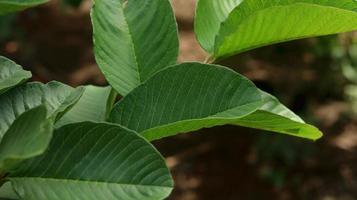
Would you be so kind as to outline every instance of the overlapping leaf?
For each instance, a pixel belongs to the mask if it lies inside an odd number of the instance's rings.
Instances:
[[[221,23],[225,21],[228,17],[231,11],[238,5],[243,1],[241,0],[198,0],[196,5],[197,9],[196,8],[195,25],[195,32],[198,40],[201,45],[207,52],[212,53],[214,52],[214,45],[215,39],[219,31]]]
[[[72,106],[77,102],[82,94],[83,90],[82,88],[75,89],[63,84],[56,82],[51,82],[47,84],[37,83],[30,83],[14,88],[6,93],[6,95],[0,95],[0,109],[1,113],[0,118],[0,139],[2,137],[11,125],[20,115],[26,111],[41,105],[44,104],[47,109],[47,116],[53,118],[58,119]]]
[[[140,133],[149,140],[153,140],[183,132],[187,132],[199,129],[205,127],[209,127],[226,123],[225,120],[242,117],[255,111],[261,106],[262,102],[260,92],[251,81],[229,69],[215,65],[207,65],[196,63],[187,63],[168,68],[160,72],[125,97],[114,107],[110,118],[111,122],[117,123],[136,131]]]
[[[0,200],[10,200],[19,199],[18,195],[17,195],[13,189],[13,188],[10,182],[7,182],[3,184],[0,188]]]
[[[0,15],[6,14],[23,10],[27,8],[33,7],[38,5],[41,4],[48,2],[48,0],[0,0]]]
[[[12,61],[4,57],[0,56],[0,95],[8,90],[13,87],[21,83],[22,83],[28,79],[32,76],[31,72],[23,70],[21,66],[18,65]]]
[[[21,199],[32,200],[63,200],[67,199],[86,200],[96,200],[100,199],[111,200],[158,200],[163,199],[168,196],[172,189],[173,185],[172,180],[164,160],[151,144],[134,132],[116,125],[100,124],[89,122],[80,123],[67,125],[55,131],[52,141],[47,151],[41,156],[25,162],[20,167],[15,173],[9,175],[9,179],[17,192],[21,197]]]
[[[53,122],[47,119],[47,112],[46,107],[42,105],[27,111],[18,117],[12,124],[8,130],[5,134],[0,144],[0,173],[8,172],[13,169],[21,162],[25,160],[39,155],[43,153],[46,149],[49,143],[52,136],[52,128]]]
[[[315,140],[321,136],[321,132],[316,128],[306,124],[297,116],[277,101],[274,97],[262,92],[253,85],[250,81],[238,74],[226,68],[215,65],[207,65],[195,63],[188,63],[171,67],[157,74],[124,98],[114,107],[110,118],[111,122],[120,124],[138,132],[149,140],[153,140],[206,127],[228,124],[238,125],[283,133]]]
[[[253,113],[249,115],[242,118],[231,121],[229,124],[265,130],[275,132],[291,135],[293,136],[315,140],[319,139],[322,135],[321,131],[315,127],[305,123],[302,119],[295,114],[282,104],[274,97],[268,94],[263,92],[264,102],[263,106]]]
[[[85,86],[85,89],[83,94],[79,101],[72,107],[70,111],[65,114],[56,124],[57,127],[62,126],[66,124],[78,122],[90,121],[97,122],[104,122],[108,117],[110,111],[114,103],[115,98],[116,94],[110,86],[106,87],[89,86]]]
[[[255,48],[280,42],[308,37],[324,35],[357,30],[357,2],[353,0],[245,0],[229,13],[228,18],[221,23],[218,34],[214,37],[205,38],[201,44],[204,48],[214,49],[213,54],[215,58],[222,58]],[[204,30],[197,29],[198,38],[204,38]],[[200,0],[200,5],[210,4],[210,0]],[[210,30],[215,24],[211,26],[200,25]],[[221,11],[217,11],[210,13],[203,13],[206,15],[211,15]],[[203,16],[197,16],[197,20],[205,17]],[[207,43],[211,45],[207,48]],[[202,22],[196,21],[197,24]]]
[[[95,54],[98,65],[109,82],[121,95],[125,95],[150,77],[156,72],[168,66],[176,63],[178,52],[178,44],[177,27],[174,15],[169,0],[132,0],[128,1],[118,0],[111,0],[107,1],[99,0],[95,0],[91,14],[93,26],[95,50]]]

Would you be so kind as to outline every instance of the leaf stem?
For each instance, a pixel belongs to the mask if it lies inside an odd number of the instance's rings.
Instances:
[[[213,56],[211,55],[209,55],[205,58],[204,63],[206,64],[210,64],[214,63],[215,60]]]

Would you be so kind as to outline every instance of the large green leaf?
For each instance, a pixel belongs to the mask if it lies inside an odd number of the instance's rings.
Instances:
[[[238,5],[243,1],[241,0],[198,0],[196,7],[195,24],[195,32],[198,40],[201,45],[207,52],[212,53],[214,52],[214,46],[215,38],[219,31],[221,23],[227,19],[230,12]]]
[[[210,44],[214,44],[214,47],[210,46],[214,51],[214,58],[222,58],[255,48],[280,42],[314,36],[325,35],[357,30],[357,2],[353,0],[245,0],[234,9],[226,20],[221,23],[220,30],[215,38],[210,37]],[[202,5],[211,2],[208,0],[200,0]],[[196,18],[203,18],[203,15]]]
[[[27,8],[33,7],[38,5],[41,4],[48,2],[48,0],[0,0],[0,15],[6,14],[23,10]]]
[[[41,156],[24,162],[16,172],[12,174],[8,177],[21,199],[32,200],[97,200],[101,199],[110,200],[158,200],[163,199],[168,196],[172,189],[173,183],[168,169],[165,164],[164,160],[151,144],[134,132],[116,125],[87,122],[82,123],[72,124],[63,127],[55,131],[52,141],[47,151]]]
[[[22,83],[28,79],[32,76],[31,72],[23,70],[21,66],[18,65],[12,61],[4,57],[0,56],[0,95],[5,92],[9,89],[21,83]]]
[[[39,155],[43,153],[46,149],[49,143],[52,136],[52,129],[53,121],[47,119],[47,112],[46,107],[42,105],[27,111],[18,117],[12,124],[8,130],[5,134],[0,144],[0,172],[8,172],[18,165],[21,162],[25,160]]]
[[[263,93],[264,104],[260,109],[253,113],[240,119],[234,120],[228,124],[237,125],[253,128],[276,132],[309,139],[314,140],[319,139],[322,135],[321,131],[320,131],[315,127],[305,123],[301,118],[296,115],[286,107],[282,104],[274,97],[266,93]]]
[[[136,131],[149,140],[153,140],[183,132],[187,132],[206,127],[224,124],[230,119],[240,118],[257,110],[262,105],[262,100],[260,92],[251,81],[227,68],[216,65],[208,65],[196,63],[187,63],[179,65],[173,66],[158,73],[125,97],[113,108],[110,119],[111,122],[117,123]]]
[[[83,89],[79,88],[75,89],[63,84],[56,82],[51,82],[47,84],[37,83],[30,83],[14,88],[6,93],[6,95],[0,95],[0,109],[1,113],[0,118],[0,140],[4,134],[15,120],[17,118],[23,113],[29,109],[34,108],[43,104],[47,107],[47,116],[54,118],[57,120],[72,106],[77,102],[83,93]]]
[[[176,63],[178,52],[178,44],[177,27],[174,15],[169,0],[131,0],[127,1],[119,0],[94,0],[94,3],[91,16],[93,25],[94,39],[96,60],[100,68],[109,82],[121,95],[125,95],[150,77],[156,72],[168,66]]]
[[[116,97],[116,94],[110,86],[106,87],[89,86],[85,86],[85,90],[82,96],[72,109],[63,116],[56,124],[57,127],[65,125],[71,123],[88,121],[99,122],[104,122],[108,117],[109,113],[112,108],[113,104]]]

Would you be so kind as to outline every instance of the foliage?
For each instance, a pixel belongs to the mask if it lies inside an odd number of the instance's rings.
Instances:
[[[148,142],[162,138],[207,127],[228,124],[250,127],[315,140],[323,135],[318,129],[306,123],[271,95],[260,90],[247,78],[223,66],[196,62],[177,64],[178,42],[177,26],[170,2],[166,0],[95,0],[91,15],[93,26],[96,62],[111,85],[107,87],[87,86],[74,88],[58,82],[42,83],[23,83],[30,78],[30,73],[6,58],[1,57],[0,68],[0,126],[0,182],[3,186],[0,191],[0,198],[36,200],[91,199],[141,199],[155,200],[167,198],[173,188],[173,181],[161,154]],[[329,34],[357,29],[356,12],[357,3],[349,0],[328,1],[294,0],[273,1],[269,0],[226,0],[222,1],[200,0],[197,5],[195,26],[198,40],[215,60],[260,46],[305,37]],[[44,1],[0,1],[1,13],[22,9]],[[124,97],[114,105],[118,93]],[[4,3],[12,5],[5,8]]]
[[[46,3],[48,0],[0,0],[0,15],[8,14],[9,13],[24,10],[24,9],[39,5],[40,4]]]

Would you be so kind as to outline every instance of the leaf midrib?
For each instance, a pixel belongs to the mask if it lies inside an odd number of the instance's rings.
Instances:
[[[219,57],[219,59],[216,58],[215,61],[218,61],[228,57],[239,53],[257,48],[268,45],[277,43],[284,42],[297,39],[302,39],[307,37],[305,36],[297,37],[293,37],[285,39],[280,40],[276,40],[273,42],[268,42],[259,44],[230,53],[223,56],[221,56],[218,54],[219,52],[218,38],[221,37],[220,34],[223,24],[229,19],[231,14],[237,10],[235,9],[239,10],[239,8],[237,8],[243,5],[241,4],[234,8],[229,15],[226,20],[221,23],[220,26],[218,33],[215,38],[214,47],[214,51]],[[249,20],[246,18],[250,18],[257,15],[258,14],[272,8],[277,8],[294,6],[299,5],[305,6],[304,5],[317,7],[325,9],[334,9],[343,12],[348,12],[352,14],[357,15],[356,11],[349,10],[331,6],[321,5],[320,5],[316,3],[296,2],[298,3],[293,3],[286,5],[276,5],[267,7],[263,9],[258,10],[251,14],[244,16],[244,21],[242,18],[234,30],[237,30],[245,23],[243,22]],[[225,34],[225,36],[229,36],[236,31],[230,31],[229,34]],[[321,35],[316,35],[315,36],[314,34],[309,36],[313,37],[319,36]]]
[[[142,83],[141,70],[138,60],[137,56],[137,52],[133,36],[131,29],[131,26],[129,25],[126,13],[126,10],[128,5],[124,5],[125,3],[128,4],[128,3],[129,2],[125,1],[121,3],[121,5],[123,12],[124,19],[126,24],[128,28],[128,34],[131,40],[131,45],[135,62],[135,65],[137,69],[137,75],[139,82],[139,84]]]
[[[8,180],[22,180],[31,179],[43,181],[50,180],[48,181],[63,182],[79,182],[95,184],[112,184],[122,186],[141,187],[151,187],[164,188],[171,189],[174,187],[169,186],[151,185],[140,184],[128,183],[120,183],[112,182],[96,181],[90,180],[72,179],[63,179],[57,178],[59,179],[54,178],[42,177],[10,177],[12,176],[8,177]]]
[[[238,117],[218,117],[214,115],[216,115],[221,114],[230,110],[235,109],[238,107],[242,107],[251,105],[252,104],[254,105],[256,102],[253,103],[249,103],[238,106],[231,108],[227,109],[227,110],[211,114],[207,116],[205,116],[201,118],[197,118],[185,119],[178,121],[172,122],[167,124],[163,124],[147,129],[140,132],[139,130],[139,133],[144,135],[156,129],[159,129],[167,127],[180,123],[191,122],[196,121],[215,120],[215,119],[220,120],[234,120],[243,118],[259,110],[260,108],[259,106],[259,108],[248,113],[243,115],[241,115]]]

